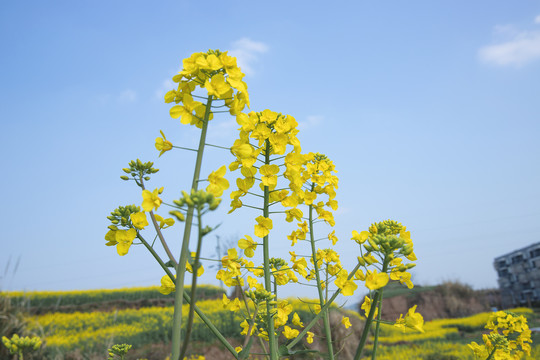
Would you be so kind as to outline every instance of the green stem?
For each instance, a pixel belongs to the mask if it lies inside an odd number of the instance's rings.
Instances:
[[[171,261],[176,265],[177,263],[164,238],[160,228],[157,222],[154,214],[151,210],[150,215],[151,219],[155,229],[165,251]]]
[[[202,225],[202,218],[200,206],[197,210],[198,234],[197,248],[194,263],[192,267],[193,274],[192,278],[191,293],[191,300],[189,310],[188,318],[188,322],[186,328],[186,332],[184,340],[180,353],[180,359],[183,359],[188,347],[193,325],[194,313],[194,309],[196,301],[196,290],[198,274],[199,262],[202,245],[203,232]]]
[[[489,355],[487,359],[485,360],[490,360],[493,356],[496,351],[496,347],[494,347],[494,348],[490,354]]]
[[[266,302],[267,310],[267,315],[266,315],[268,327],[269,345],[270,360],[277,360],[279,356],[277,349],[277,341],[274,328],[274,321],[272,315],[273,306]],[[265,290],[271,293],[272,292],[271,273],[269,261],[270,257],[269,252],[269,238],[267,234],[263,239],[263,262],[265,286]],[[268,186],[264,186],[264,197],[263,216],[268,219],[269,216],[269,190]],[[270,143],[268,139],[265,142],[265,164],[270,164]]]
[[[375,360],[377,351],[379,333],[380,329],[381,318],[382,312],[382,304],[383,292],[383,288],[379,289],[380,294],[380,298],[381,298],[377,304],[378,310],[377,320],[375,332],[373,345],[372,360]]]
[[[309,228],[311,248],[314,267],[316,278],[317,287],[319,296],[319,300],[321,308],[321,312],[323,312],[322,308],[325,304],[319,271],[318,263],[316,255],[316,251],[314,235],[313,222],[313,207],[311,204],[309,207]],[[324,309],[323,317],[324,327],[328,351],[328,359],[333,360],[334,358],[330,325],[329,320],[328,311]],[[328,288],[328,283],[326,283],[326,288]],[[312,190],[313,192],[313,185]]]
[[[184,295],[184,279],[186,268],[187,257],[189,250],[189,243],[193,218],[193,207],[190,207],[187,213],[180,256],[176,271],[177,276],[175,282],[176,288],[175,295],[173,321],[172,338],[172,360],[180,360],[181,333],[182,323],[182,310]],[[208,95],[205,113],[201,132],[192,184],[192,189],[197,190],[198,183],[201,168],[210,112],[213,95]]]
[[[367,338],[373,319],[375,311],[379,307],[375,306],[382,300],[382,291],[376,291],[370,311],[366,320],[359,344],[357,348],[356,354],[353,360],[360,360]],[[389,260],[384,259],[383,265],[382,272],[386,272],[387,270]]]

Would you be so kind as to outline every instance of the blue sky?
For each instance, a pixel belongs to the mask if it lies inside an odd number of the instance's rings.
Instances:
[[[163,103],[163,93],[173,88],[170,78],[180,70],[181,60],[192,53],[218,48],[237,56],[248,84],[252,111],[268,109],[292,115],[300,122],[303,150],[324,153],[334,161],[340,176],[336,233],[343,262],[352,268],[358,251],[350,240],[351,230],[364,230],[372,222],[392,218],[408,225],[419,261],[412,280],[423,285],[458,279],[477,288],[496,287],[496,274],[491,263],[495,257],[540,240],[540,106],[540,2],[474,1],[310,2],[209,1],[204,9],[195,1],[144,1],[6,2],[0,12],[0,102],[3,205],[1,209],[0,289],[7,290],[53,290],[124,287],[159,284],[161,269],[141,247],[120,258],[114,249],[104,246],[108,214],[119,205],[142,202],[139,189],[118,179],[130,159],[154,160],[159,169],[150,186],[165,186],[164,199],[173,200],[190,184],[193,156],[177,150],[159,158],[153,144],[161,128],[176,145],[193,146],[198,133],[168,116],[170,105]],[[244,209],[226,217],[227,203],[208,221],[223,222],[218,235],[232,241],[254,231],[249,223],[256,215]],[[235,137],[235,119],[222,115],[213,120],[209,141],[228,147]],[[205,174],[232,160],[226,152],[210,149],[205,155]],[[284,257],[291,246],[283,239],[288,224],[276,232],[272,250]],[[179,253],[180,226],[168,232],[174,253]],[[215,251],[216,238],[209,237],[204,249],[209,256]],[[202,282],[216,283],[213,272],[208,270]]]

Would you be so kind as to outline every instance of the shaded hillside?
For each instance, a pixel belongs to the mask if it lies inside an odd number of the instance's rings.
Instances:
[[[482,312],[491,311],[492,307],[500,308],[500,295],[498,289],[480,290],[474,290],[468,285],[462,284],[458,282],[446,282],[440,285],[427,287],[415,286],[411,291],[398,283],[390,284],[384,293],[382,318],[386,320],[393,321],[398,318],[400,314],[405,314],[412,306],[417,305],[417,311],[423,315],[425,321],[441,318],[455,318],[468,316]]]

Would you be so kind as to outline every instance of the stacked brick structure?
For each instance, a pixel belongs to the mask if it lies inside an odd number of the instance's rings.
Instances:
[[[503,307],[524,306],[531,306],[533,303],[540,304],[540,242],[529,246],[495,258],[494,263],[494,267],[498,274],[498,281],[501,294],[501,300]]]

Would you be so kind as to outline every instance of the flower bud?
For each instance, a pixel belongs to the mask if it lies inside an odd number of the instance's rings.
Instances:
[[[185,202],[183,198],[178,200],[173,200],[173,203],[179,207],[181,207],[185,205]]]
[[[221,199],[219,198],[214,198],[213,202],[209,204],[209,209],[211,210],[215,210],[219,205],[221,201]]]
[[[413,252],[413,248],[411,246],[407,245],[406,245],[402,248],[401,253],[406,256],[407,256]]]
[[[128,176],[120,176],[121,179],[126,181],[130,179],[129,178]]]
[[[372,238],[368,238],[367,240],[373,249],[375,250],[379,250],[379,247]],[[373,251],[374,250],[369,250],[369,251]]]
[[[184,214],[177,210],[172,210],[174,211],[170,211],[169,214],[174,216],[180,221],[185,221],[185,217]]]
[[[206,226],[206,227],[202,229],[201,234],[202,236],[206,235],[212,231],[214,229],[208,226]]]

